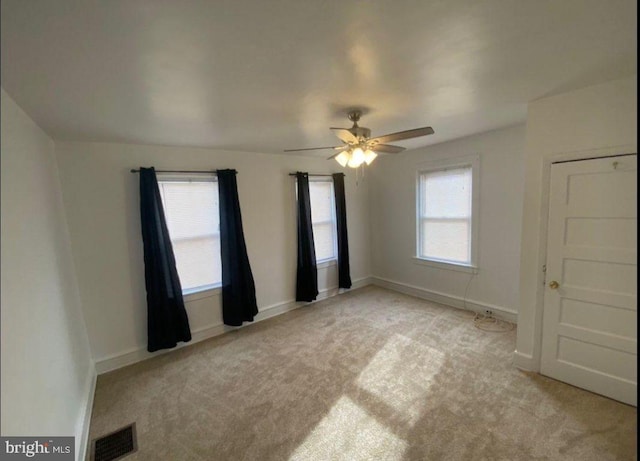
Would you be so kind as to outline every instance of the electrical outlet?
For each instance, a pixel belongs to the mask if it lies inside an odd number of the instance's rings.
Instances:
[[[490,318],[493,318],[493,312],[490,310],[485,310],[485,315]]]

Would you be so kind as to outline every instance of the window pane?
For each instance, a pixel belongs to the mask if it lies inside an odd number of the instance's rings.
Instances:
[[[422,217],[450,217],[467,218],[471,216],[471,190],[472,184],[471,167],[449,169],[451,170],[430,172],[422,174],[420,183],[421,187],[421,213]]]
[[[313,225],[314,243],[315,246],[316,260],[320,261],[333,258],[335,257],[334,250],[333,229],[335,229],[335,224],[331,221],[326,223],[317,223]]]
[[[182,240],[173,242],[173,247],[176,260],[176,264],[183,291],[185,290],[221,282],[220,243],[219,236],[215,237],[201,238],[190,240]]]
[[[331,182],[310,181],[309,186],[312,220],[313,223],[321,221],[328,221],[333,219],[333,191]]]
[[[172,240],[176,240],[188,237],[210,235],[219,232],[218,190],[217,182],[180,182],[168,181],[160,183],[161,191],[167,223]]]
[[[426,219],[421,221],[421,241],[420,256],[428,258],[464,263],[470,263],[470,223],[466,220],[430,220]]]

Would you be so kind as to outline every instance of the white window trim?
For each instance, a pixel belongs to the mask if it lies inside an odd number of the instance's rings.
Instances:
[[[214,295],[216,290],[221,290],[222,284],[221,282],[219,283],[211,284],[192,288],[188,289],[183,289],[182,293],[184,301],[188,300],[185,298],[189,297],[189,301],[205,298]],[[205,295],[202,296],[193,296],[201,293]]]
[[[156,173],[156,177],[158,182],[217,182],[217,175],[212,172],[203,172],[201,173]],[[182,290],[183,300],[185,303],[220,295],[222,287],[222,280],[221,282]],[[220,232],[211,234],[219,237]]]
[[[480,191],[480,156],[476,154],[469,156],[451,158],[437,159],[417,164],[415,204],[415,231],[415,253],[412,257],[415,263],[436,268],[477,274],[479,267],[478,247],[479,237]],[[425,173],[440,171],[470,166],[472,171],[472,198],[471,221],[471,260],[469,264],[423,257],[419,253],[421,241],[420,229],[421,213],[421,201],[420,176]]]
[[[477,274],[479,270],[477,266],[468,265],[455,263],[454,262],[442,261],[434,259],[428,259],[415,256],[412,259],[415,264],[432,267],[440,269],[448,270],[467,273]]]
[[[200,173],[157,173],[156,175],[158,182],[168,182],[172,181],[181,182],[217,182],[217,175],[212,172],[204,172]]]
[[[317,263],[316,265],[317,269],[323,269],[338,265],[337,264],[337,258],[333,258],[331,259],[327,259]]]
[[[208,298],[216,296],[220,296],[222,292],[222,286],[223,285],[219,284],[202,287],[199,287],[199,289],[195,289],[187,290],[183,291],[183,299],[185,303],[196,301],[202,299]]]

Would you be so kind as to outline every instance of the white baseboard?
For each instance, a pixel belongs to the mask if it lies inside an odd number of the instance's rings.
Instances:
[[[374,276],[372,278],[372,284],[423,299],[442,304],[461,309],[465,309],[480,313],[484,313],[487,310],[491,310],[496,318],[513,323],[517,323],[517,311],[504,307],[467,299],[466,301],[461,297],[456,296],[419,287]]]
[[[87,458],[87,454],[89,450],[89,436],[91,417],[97,379],[96,369],[92,360],[88,375],[86,380],[84,398],[85,405],[83,411],[80,424],[79,433],[76,437],[77,442],[76,447],[76,461],[83,461]]]
[[[196,330],[192,331],[192,340],[187,343],[182,343],[174,348],[150,353],[143,347],[129,350],[101,359],[97,360],[95,365],[97,373],[101,374],[121,368],[158,355],[170,352],[183,347],[187,347],[198,342],[220,335],[227,332],[236,330],[252,324],[290,311],[311,303],[297,302],[294,300],[288,300],[270,306],[262,307],[252,323],[248,323],[239,327],[233,327],[227,326],[221,323],[202,327]],[[330,287],[319,291],[316,302],[323,300],[341,293],[339,287]],[[372,277],[365,277],[353,281],[352,286],[350,290],[358,289],[366,286],[372,284]]]
[[[532,355],[523,353],[515,350],[513,356],[513,362],[514,366],[524,371],[539,372],[539,366],[534,359]]]

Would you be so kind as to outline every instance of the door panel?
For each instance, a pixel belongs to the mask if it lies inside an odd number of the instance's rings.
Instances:
[[[591,251],[563,252],[564,262],[562,274],[565,288],[572,287],[625,294],[636,294],[636,268],[633,264],[633,257],[626,258],[607,248],[592,248]],[[625,263],[611,262],[615,259],[620,260],[626,260]]]
[[[635,376],[632,370],[635,364],[635,355],[621,351],[600,346],[593,343],[574,339],[561,334],[559,343],[558,360],[570,365],[578,365],[595,372],[607,374],[629,380],[634,380]]]
[[[621,309],[614,306],[581,301],[575,299],[563,298],[561,302],[560,323],[587,329],[604,331],[602,332],[625,337],[636,337],[637,333],[636,314],[635,309]]]
[[[612,219],[605,220],[594,218],[567,218],[567,233],[566,242],[568,246],[593,247],[597,247],[600,243],[603,235],[607,235],[611,241],[609,248],[633,249],[637,248],[637,220],[628,218]]]
[[[637,157],[633,155],[553,164],[551,170],[551,181],[545,293],[544,300],[543,332],[541,370],[543,374],[633,405],[637,405],[637,197]],[[550,282],[557,282],[557,286],[550,286]]]
[[[557,166],[591,162],[603,162],[610,171],[606,172],[595,172],[591,174],[573,174],[569,177],[568,186],[571,201],[567,203],[567,217],[575,217],[584,218],[591,217],[601,219],[609,217],[616,218],[636,218],[635,208],[627,191],[634,189],[637,180],[635,171],[623,170],[624,166],[618,164],[614,170],[611,162],[616,161],[608,158],[564,163]],[[615,185],[620,187],[611,187]]]

